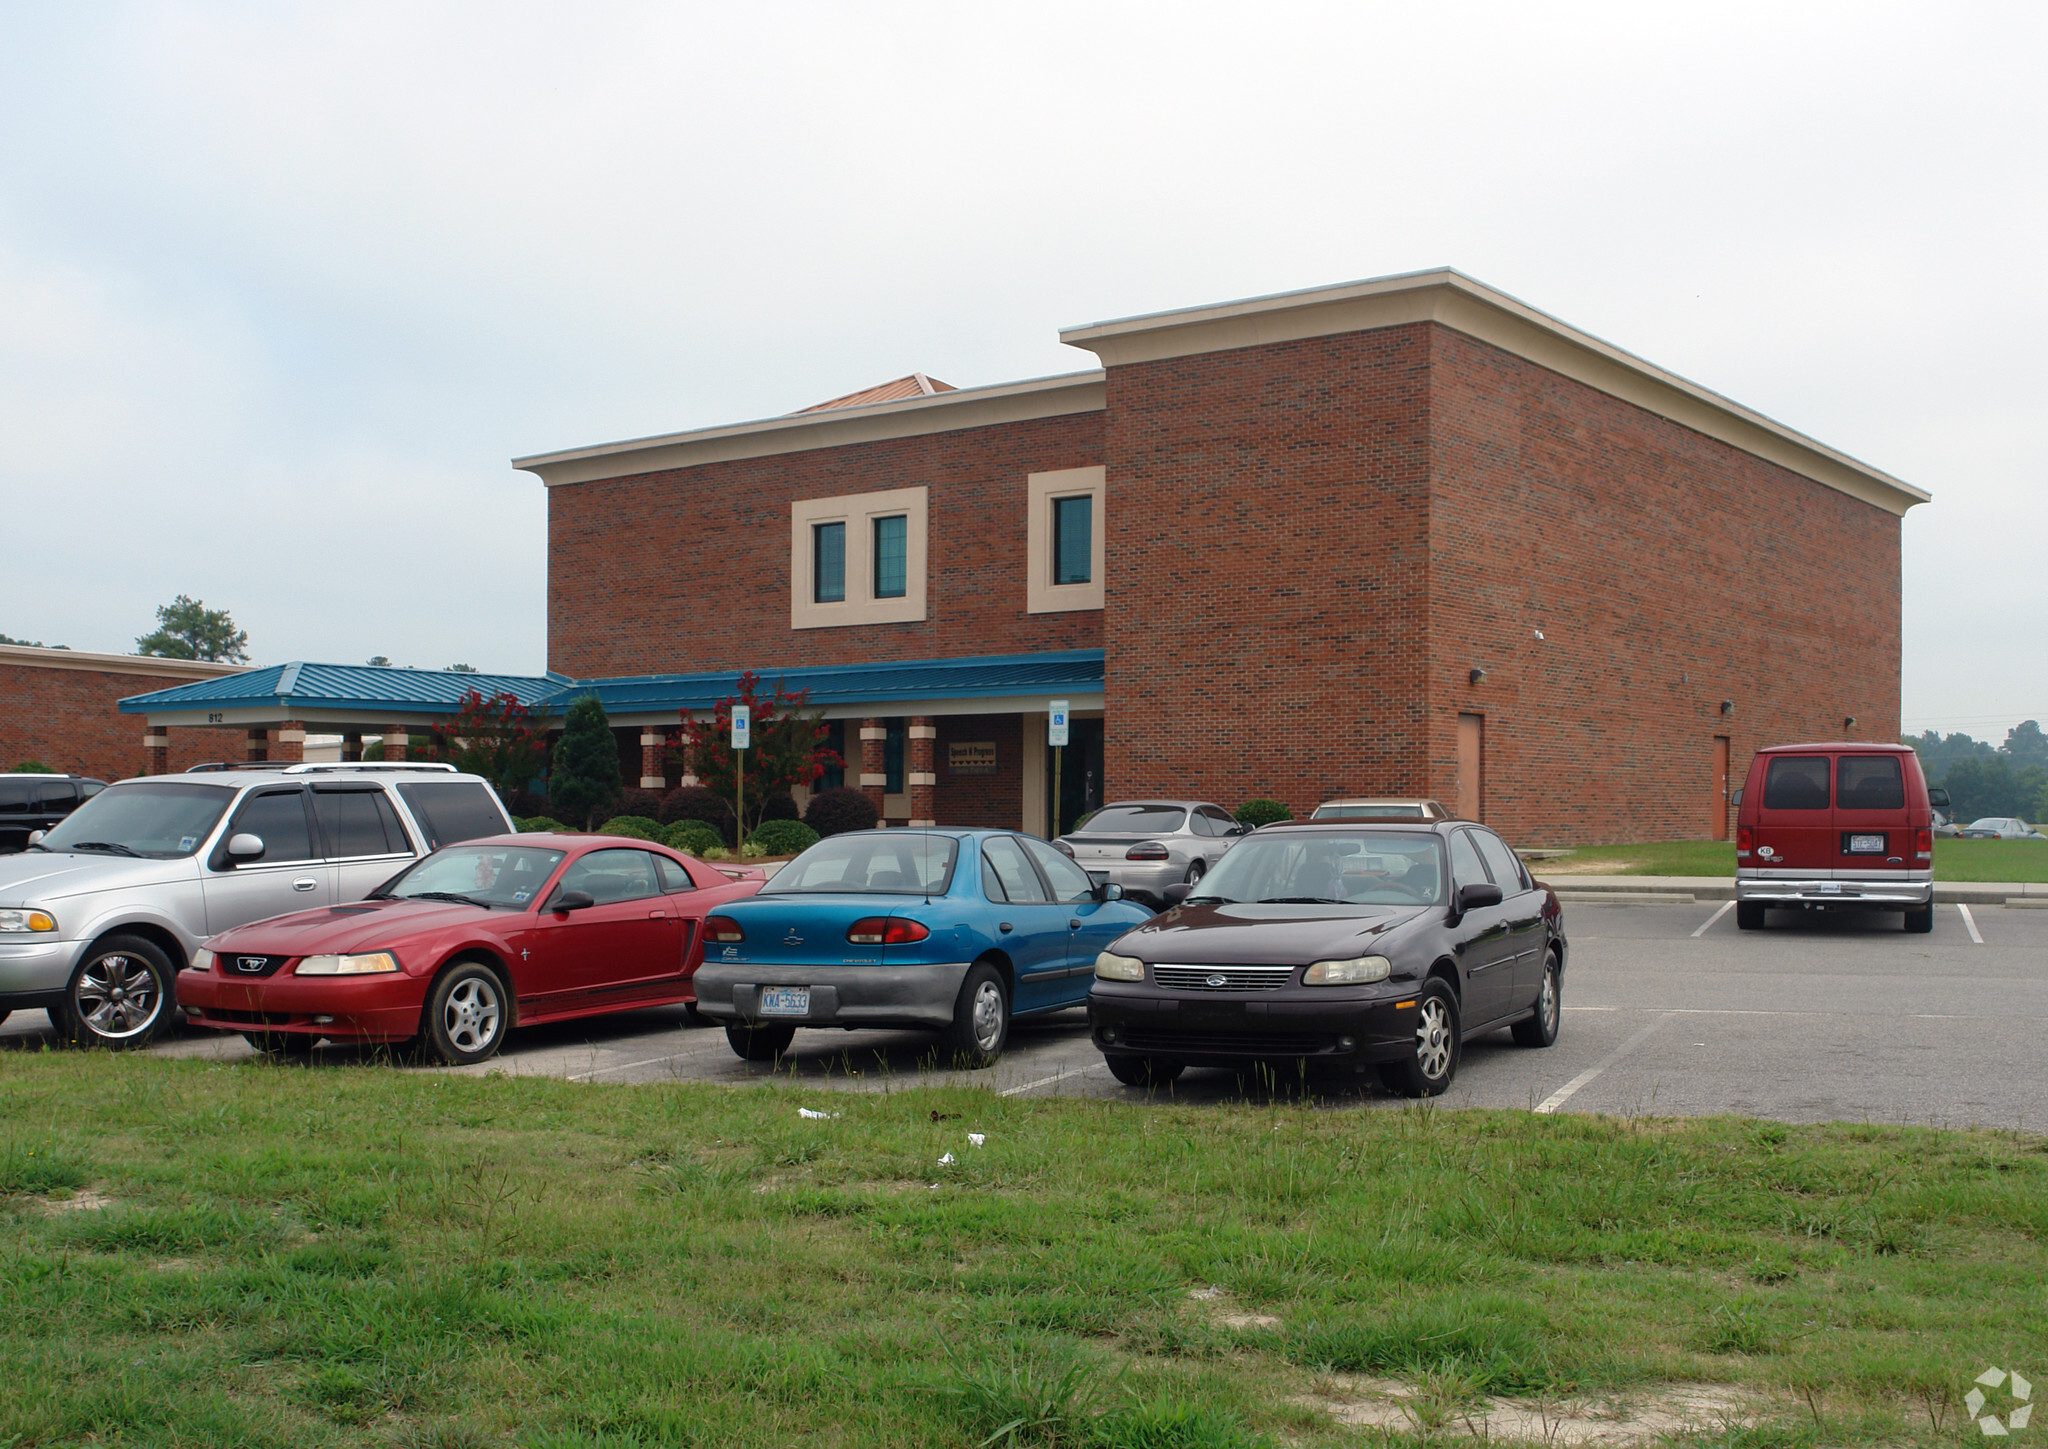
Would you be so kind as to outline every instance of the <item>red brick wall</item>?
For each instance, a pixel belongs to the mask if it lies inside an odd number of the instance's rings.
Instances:
[[[0,770],[11,770],[23,761],[37,761],[59,772],[82,774],[110,781],[144,773],[148,761],[142,742],[147,724],[142,716],[119,714],[118,700],[214,676],[197,674],[184,678],[41,666],[0,660]],[[239,728],[170,730],[169,766],[173,771],[209,760],[241,761],[246,730]]]
[[[1900,521],[1896,516],[1449,329],[1432,328],[1431,696],[1427,785],[1447,803],[1456,795],[1456,715],[1463,709],[1485,714],[1485,817],[1516,843],[1532,845],[1706,837],[1713,794],[1714,736],[1732,737],[1730,790],[1740,787],[1754,749],[1767,744],[1844,737],[1843,717],[1857,716],[1856,739],[1898,739],[1900,635]],[[1472,666],[1488,670],[1479,686],[1468,682]]]
[[[556,487],[549,490],[549,668],[582,677],[919,659],[1101,647],[1100,617],[1097,613],[1026,614],[1026,480],[1029,473],[1100,464],[1103,415],[1092,413],[816,450]],[[929,487],[927,619],[923,622],[792,631],[789,626],[790,505],[793,501],[921,485]]]
[[[1017,829],[1022,825],[1023,746],[1021,717],[1013,714],[999,715],[960,715],[936,717],[935,771],[937,778],[933,819],[941,826],[982,826]],[[993,741],[997,752],[997,771],[989,775],[955,775],[948,767],[948,743],[955,741]]]
[[[1108,369],[1105,782],[1108,799],[1156,794],[1214,799],[1231,809],[1253,794],[1278,797],[1301,812],[1332,793],[1407,788],[1424,773],[1423,681],[1427,647],[1428,341],[1425,327],[1409,326]]]

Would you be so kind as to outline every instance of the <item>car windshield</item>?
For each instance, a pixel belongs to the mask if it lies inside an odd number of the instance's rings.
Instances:
[[[1431,905],[1442,897],[1442,842],[1433,834],[1327,832],[1256,833],[1230,850],[1187,898],[1189,903],[1283,903],[1385,905]]]
[[[486,906],[524,907],[532,903],[566,853],[560,850],[512,845],[452,846],[426,857],[384,887],[377,895],[408,899],[459,900]]]
[[[884,834],[855,834],[830,837],[812,846],[787,865],[762,887],[761,894],[847,892],[928,895],[942,894],[948,889],[958,851],[957,841],[948,836],[892,830]]]
[[[188,857],[200,848],[236,794],[233,786],[174,782],[139,782],[114,785],[98,793],[45,835],[38,849],[165,859]]]
[[[1112,804],[1098,811],[1072,833],[1079,834],[1134,834],[1168,833],[1182,830],[1188,813],[1184,808],[1158,804]]]
[[[1313,819],[1425,819],[1425,812],[1422,806],[1414,804],[1332,804],[1319,807],[1313,814]]]

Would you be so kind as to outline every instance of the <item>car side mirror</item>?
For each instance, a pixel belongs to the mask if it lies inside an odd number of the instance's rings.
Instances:
[[[1094,895],[1097,900],[1103,902],[1111,902],[1120,900],[1124,898],[1124,891],[1120,884],[1113,882],[1102,882],[1095,886]]]
[[[556,895],[549,908],[553,913],[565,913],[592,907],[595,903],[594,899],[588,892],[577,890],[561,891]]]
[[[264,855],[266,848],[264,841],[257,835],[245,832],[233,835],[228,842],[227,853],[232,861],[256,861]]]
[[[1457,905],[1460,914],[1473,909],[1499,905],[1503,899],[1502,887],[1489,882],[1469,884],[1460,887],[1457,893]]]
[[[1943,787],[1931,787],[1928,791],[1930,804],[1935,808],[1946,810],[1952,807],[1949,793]]]
[[[1193,890],[1193,884],[1186,882],[1178,882],[1163,888],[1162,897],[1166,908],[1173,908],[1179,906]]]
[[[33,846],[41,843],[47,833],[45,830],[37,830],[30,833],[27,840],[28,845]]]
[[[1226,833],[1231,837],[1240,837],[1250,833],[1254,827],[1247,824],[1239,823],[1231,827]]]

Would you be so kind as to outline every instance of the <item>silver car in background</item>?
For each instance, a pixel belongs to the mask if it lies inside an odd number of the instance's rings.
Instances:
[[[1249,830],[1212,802],[1184,800],[1141,800],[1112,803],[1097,811],[1072,832],[1053,841],[1056,848],[1069,855],[1095,879],[1120,885],[1125,894],[1162,907],[1166,886],[1197,881]]]
[[[460,840],[509,833],[515,828],[488,783],[440,763],[298,765],[203,769],[112,784],[30,843],[25,853],[0,857],[0,1020],[16,1009],[43,1008],[63,1038],[84,1046],[133,1047],[148,1043],[175,1011],[175,979],[201,941],[237,925],[308,908],[357,901],[423,854]],[[277,969],[268,958],[247,958],[255,975]]]

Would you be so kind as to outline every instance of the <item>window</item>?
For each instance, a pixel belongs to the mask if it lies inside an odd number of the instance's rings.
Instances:
[[[845,597],[845,522],[833,522],[813,525],[813,601],[820,603],[844,602]]]
[[[907,517],[900,515],[873,519],[874,542],[873,549],[874,584],[873,597],[879,600],[905,597],[907,587]]]
[[[326,839],[326,849],[332,858],[349,858],[404,853],[411,850],[405,833],[382,789],[315,784],[314,789],[315,813]]]
[[[664,892],[672,893],[694,889],[696,884],[685,868],[679,863],[665,856],[654,856]]]
[[[1178,832],[1184,827],[1187,812],[1181,807],[1147,804],[1109,805],[1090,816],[1084,832],[1091,835],[1144,835]]]
[[[1105,471],[1101,466],[1030,474],[1027,479],[1027,613],[1098,610],[1104,607],[1103,563],[1106,516],[1103,504]]]
[[[574,862],[564,874],[557,892],[582,891],[589,894],[595,904],[600,905],[644,899],[660,893],[651,853],[637,849],[621,848],[594,851]]]
[[[245,833],[256,836],[263,841],[265,849],[258,861],[263,864],[306,861],[315,858],[302,791],[293,788],[255,795],[244,802],[231,824],[228,836]],[[224,849],[220,864],[227,864]]]
[[[1504,842],[1490,832],[1474,831],[1469,833],[1476,841],[1480,852],[1495,882],[1500,885],[1505,895],[1514,895],[1524,888],[1522,872],[1518,860]]]
[[[906,789],[905,766],[905,749],[907,736],[904,719],[884,719],[884,754],[885,794],[903,794]]]
[[[1046,903],[1047,895],[1035,872],[1014,837],[992,836],[983,844],[984,896],[991,901],[1013,903]]]
[[[1095,899],[1094,883],[1086,871],[1042,841],[1029,837],[1017,837],[1051,885],[1055,900],[1066,903],[1085,903]]]
[[[1473,844],[1470,831],[1457,831],[1451,836],[1450,855],[1454,886],[1483,883],[1487,878],[1480,858]]]
[[[820,790],[844,787],[846,780],[845,762],[848,758],[846,736],[846,721],[842,719],[826,721],[826,732],[822,744],[840,759],[841,765],[827,767],[814,788]]]
[[[233,798],[233,789],[210,785],[138,782],[108,789],[65,818],[43,841],[47,851],[71,850],[74,841],[115,843],[146,857],[158,859],[193,856]]]
[[[1773,758],[1768,767],[1764,789],[1763,808],[1769,810],[1826,810],[1829,806],[1829,762],[1827,757],[1786,756]]]
[[[562,850],[506,845],[457,847],[426,857],[389,883],[380,894],[400,898],[415,898],[437,892],[461,895],[484,904],[529,909],[538,904],[534,898],[566,854]]]
[[[921,621],[927,617],[927,488],[919,487],[791,502],[790,603],[793,630]]]
[[[399,793],[426,834],[428,849],[433,850],[455,842],[512,832],[490,788],[477,781],[424,782],[409,781],[398,784]]]
[[[38,813],[67,812],[76,805],[77,795],[76,786],[68,779],[36,783],[34,811]]]
[[[1838,780],[1837,807],[1843,810],[1904,810],[1905,796],[1900,760],[1895,756],[1846,756],[1840,758],[1837,767]]]
[[[953,838],[929,833],[891,830],[884,832],[842,834],[824,839],[775,874],[759,894],[832,893],[944,894],[950,883],[958,843]]]
[[[1094,498],[1091,494],[1053,499],[1054,584],[1059,586],[1091,583],[1093,565],[1091,535]]]
[[[0,780],[0,813],[27,815],[33,791],[29,780]]]

